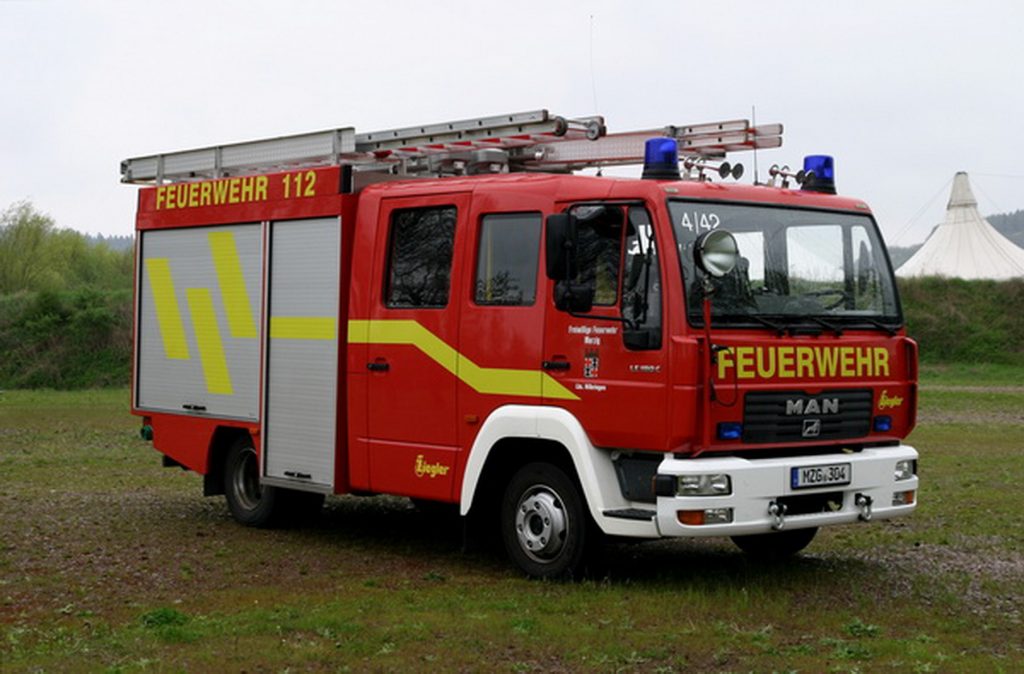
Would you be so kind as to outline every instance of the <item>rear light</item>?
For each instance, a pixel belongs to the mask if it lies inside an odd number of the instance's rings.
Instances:
[[[153,440],[154,435],[152,425],[152,419],[148,416],[144,416],[142,419],[142,425],[140,429],[140,437],[147,442]]]

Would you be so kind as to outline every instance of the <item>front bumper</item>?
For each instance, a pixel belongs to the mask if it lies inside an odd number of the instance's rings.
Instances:
[[[657,496],[657,524],[660,535],[692,537],[745,535],[771,532],[776,530],[815,527],[877,519],[886,519],[910,514],[917,506],[918,475],[897,481],[895,477],[896,462],[918,458],[918,453],[913,447],[901,446],[865,449],[860,452],[762,459],[748,459],[733,457],[713,457],[693,459],[666,458],[659,466],[658,474],[674,476],[724,473],[731,477],[732,493],[726,496]],[[828,465],[838,463],[851,463],[851,482],[847,485],[792,489],[790,478],[792,468]],[[688,525],[680,521],[679,512],[731,508],[732,520],[727,523]],[[833,503],[820,511],[800,514],[804,509],[798,505],[816,501],[812,496],[830,494]],[[914,491],[913,503],[893,506],[894,494]]]

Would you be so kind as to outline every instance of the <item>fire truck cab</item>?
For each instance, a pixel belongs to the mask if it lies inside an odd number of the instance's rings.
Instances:
[[[531,576],[552,577],[576,574],[603,535],[643,538],[729,536],[746,552],[774,557],[799,552],[822,526],[907,515],[916,508],[917,451],[901,443],[916,423],[916,344],[906,336],[889,258],[870,211],[862,201],[835,195],[831,158],[812,156],[802,172],[772,167],[770,184],[736,185],[741,169],[724,161],[725,153],[781,145],[781,126],[753,127],[741,121],[608,135],[600,118],[569,120],[540,111],[359,135],[346,129],[130,159],[121,164],[123,181],[148,185],[139,191],[133,412],[166,462],[203,474],[205,494],[224,494],[236,520],[261,527],[313,513],[329,494],[391,494],[449,504],[499,529],[513,563]],[[575,175],[577,169],[643,162],[644,179]]]

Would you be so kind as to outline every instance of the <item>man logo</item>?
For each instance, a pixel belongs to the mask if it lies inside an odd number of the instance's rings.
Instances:
[[[794,415],[829,414],[839,414],[839,398],[824,398],[820,399],[812,398],[806,399],[802,398],[786,399],[786,416]]]
[[[803,421],[802,436],[803,437],[807,438],[820,436],[821,428],[821,419],[806,419]]]

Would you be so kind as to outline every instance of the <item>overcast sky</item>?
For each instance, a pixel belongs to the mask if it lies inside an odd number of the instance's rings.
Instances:
[[[747,117],[756,105],[758,123],[783,122],[784,146],[759,155],[762,174],[772,162],[799,167],[806,153],[834,154],[839,192],[864,198],[872,207],[890,246],[920,242],[942,217],[953,173],[968,170],[983,214],[1024,209],[1024,139],[1024,3],[1017,0],[956,2],[685,2],[679,1],[471,2],[72,2],[0,0],[0,209],[25,198],[65,227],[106,235],[132,233],[136,187],[119,184],[119,161],[130,156],[346,126],[364,131],[542,108],[564,116],[604,114],[610,132]],[[751,156],[734,155],[752,175]]]

